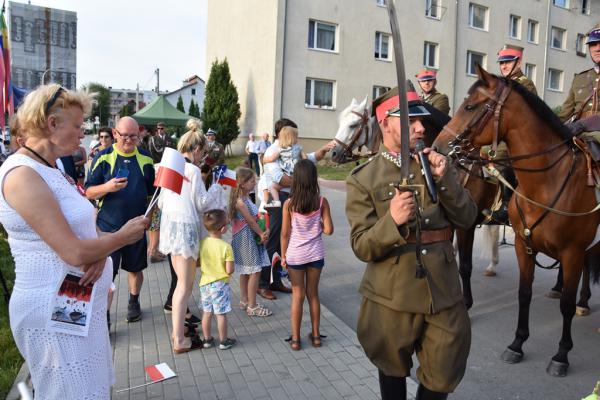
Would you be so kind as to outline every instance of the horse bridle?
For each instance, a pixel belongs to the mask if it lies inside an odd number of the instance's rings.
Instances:
[[[353,155],[353,150],[364,131],[365,138],[363,143],[357,146],[359,153],[364,145],[366,147],[369,141],[369,130],[368,126],[369,122],[369,112],[367,108],[365,108],[362,113],[351,111],[354,114],[360,117],[360,121],[353,134],[348,144],[341,141],[336,138],[334,139],[344,150],[347,160],[355,160],[362,157]],[[376,152],[379,146],[378,140],[373,140],[372,146],[368,149],[371,154]]]

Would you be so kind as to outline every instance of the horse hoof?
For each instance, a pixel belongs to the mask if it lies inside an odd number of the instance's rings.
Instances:
[[[567,375],[567,371],[570,364],[566,363],[558,362],[554,360],[551,360],[547,367],[546,372],[550,375],[556,377],[564,377]]]
[[[523,358],[523,353],[519,353],[507,348],[503,353],[500,358],[505,362],[511,364],[515,364],[520,362]]]
[[[576,315],[581,316],[586,316],[590,314],[590,310],[589,308],[577,306],[576,309]]]
[[[554,290],[550,290],[550,291],[546,293],[546,297],[554,299],[560,299],[562,295],[562,293],[558,291]]]

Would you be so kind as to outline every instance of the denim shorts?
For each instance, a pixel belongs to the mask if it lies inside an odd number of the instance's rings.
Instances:
[[[225,314],[231,311],[230,291],[230,287],[229,283],[221,280],[213,282],[200,286],[201,302],[201,307],[204,312],[212,313],[217,315],[221,314]]]
[[[307,263],[296,265],[287,264],[288,267],[297,270],[304,270],[307,268],[313,268],[322,269],[324,266],[324,259],[319,259],[321,260],[314,261]]]

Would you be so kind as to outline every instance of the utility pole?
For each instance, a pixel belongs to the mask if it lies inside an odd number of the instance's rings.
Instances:
[[[136,114],[139,110],[139,83],[137,83],[136,88],[135,106],[135,108]]]
[[[159,95],[160,95],[159,86],[159,69],[158,67],[155,71],[156,75],[156,94]]]

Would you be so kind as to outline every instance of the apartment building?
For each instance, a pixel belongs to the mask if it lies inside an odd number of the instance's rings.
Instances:
[[[242,111],[240,126],[243,135],[272,131],[274,122],[281,117],[290,118],[298,123],[303,144],[310,149],[333,137],[337,131],[338,113],[350,103],[352,98],[363,99],[366,95],[371,100],[384,91],[397,84],[390,27],[385,0],[208,0],[207,77],[213,60],[227,58],[233,80],[237,87]],[[566,96],[573,74],[591,67],[584,36],[600,18],[600,2],[596,0],[508,0],[504,1],[480,0],[396,0],[396,6],[402,38],[407,76],[412,78],[421,68],[428,67],[438,70],[438,89],[448,94],[452,112],[462,101],[468,89],[475,81],[475,64],[479,63],[491,72],[497,73],[496,52],[506,44],[522,47],[524,51],[523,70],[535,82],[539,94],[552,107],[560,105]]]

